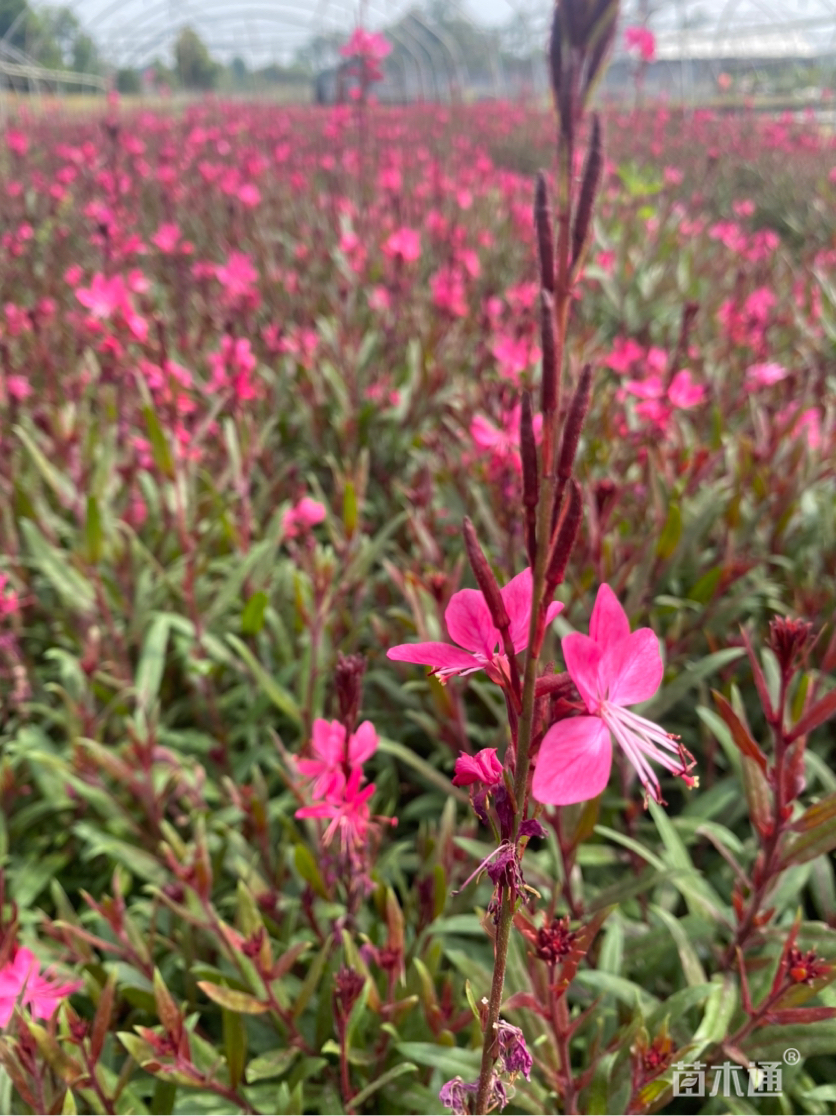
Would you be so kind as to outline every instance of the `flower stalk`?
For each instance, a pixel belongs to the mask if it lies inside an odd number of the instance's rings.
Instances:
[[[541,394],[543,424],[536,507],[526,508],[527,544],[532,561],[532,605],[514,752],[514,812],[511,838],[516,846],[527,811],[527,793],[537,706],[536,685],[549,601],[565,570],[568,555],[580,524],[581,506],[579,489],[574,485],[565,517],[560,514],[589,400],[592,369],[583,368],[559,443],[560,403],[570,306],[577,269],[573,269],[575,250],[587,240],[603,157],[600,127],[593,127],[580,205],[575,202],[574,157],[577,133],[594,74],[604,60],[596,50],[615,18],[618,2],[594,6],[583,0],[563,0],[554,10],[549,52],[554,102],[559,117],[557,241],[555,246],[546,178],[541,174],[536,181],[534,212],[541,276],[541,335],[543,356]],[[511,928],[518,898],[511,886],[500,887],[494,968],[486,1020],[475,1113],[487,1113],[497,1051],[497,1040]],[[575,1097],[567,1041],[560,1050],[565,1111],[575,1112]]]

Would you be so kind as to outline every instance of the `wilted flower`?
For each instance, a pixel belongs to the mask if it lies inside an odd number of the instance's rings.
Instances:
[[[483,749],[473,756],[462,753],[456,761],[453,785],[460,786],[466,786],[476,783],[482,783],[489,787],[498,784],[502,779],[502,765],[498,762],[496,749]]]

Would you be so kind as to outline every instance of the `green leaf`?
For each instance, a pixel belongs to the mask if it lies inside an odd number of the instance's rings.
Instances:
[[[154,463],[163,475],[170,479],[174,479],[174,463],[170,447],[164,431],[152,406],[148,405],[143,408],[151,449],[152,458]]]
[[[682,533],[682,518],[679,504],[671,502],[666,522],[657,542],[656,553],[658,558],[665,559],[671,556],[675,551]]]
[[[419,756],[412,750],[397,742],[384,737],[378,737],[378,750],[397,759],[413,769],[426,782],[442,790],[444,794],[455,798],[464,803],[469,802],[468,795],[461,788],[453,786],[452,782],[441,772]]]
[[[170,628],[170,620],[167,614],[160,614],[153,618],[144,638],[135,678],[138,705],[145,715],[149,715],[157,699],[165,667],[167,646]]]
[[[262,1003],[253,996],[241,991],[223,986],[207,981],[198,981],[197,985],[206,995],[209,999],[231,1012],[256,1015],[266,1013],[269,1009],[269,1005]]]
[[[292,1013],[294,1019],[298,1019],[304,1011],[311,997],[318,986],[332,948],[332,941],[330,936],[315,957],[296,1000]]]
[[[299,874],[313,889],[320,897],[327,898],[328,893],[318,866],[310,849],[302,844],[297,844],[294,849],[294,863]]]
[[[35,524],[31,520],[23,518],[19,521],[20,529],[25,539],[28,549],[41,572],[69,608],[84,612],[91,612],[95,604],[95,593],[90,582],[73,568],[69,555],[48,543]]]
[[[23,444],[41,476],[55,493],[63,505],[68,508],[75,506],[79,503],[79,495],[71,480],[52,463],[40,448],[32,435],[23,426],[17,425],[12,428]]]
[[[836,1020],[822,1020],[812,1026],[808,1024],[774,1025],[759,1027],[746,1041],[746,1052],[759,1061],[782,1059],[785,1051],[792,1049],[799,1052],[802,1060],[819,1055],[833,1056],[836,1052]]]
[[[139,847],[111,836],[90,823],[78,822],[73,826],[73,831],[85,844],[87,857],[105,856],[125,866],[132,874],[162,888],[169,880],[168,873],[156,858]]]
[[[707,982],[707,977],[695,950],[681,921],[675,917],[668,911],[658,906],[651,906],[651,910],[666,926],[670,932],[676,945],[682,967],[687,982],[691,987],[704,986]]]
[[[611,973],[594,970],[581,970],[576,974],[575,981],[599,994],[609,994],[630,1007],[637,1007],[644,1013],[654,1009],[660,1003],[656,997],[638,985],[631,981]]]
[[[302,713],[297,703],[290,693],[285,689],[268,673],[245,643],[232,634],[227,634],[227,641],[239,657],[251,671],[261,688],[274,705],[300,728],[302,724]]]
[[[242,614],[241,627],[245,635],[254,636],[258,634],[264,626],[265,612],[269,602],[269,597],[264,591],[258,591],[248,601]]]
[[[466,1080],[473,1080],[478,1076],[481,1057],[481,1051],[456,1047],[447,1047],[429,1042],[407,1042],[396,1043],[396,1049],[408,1061],[439,1070],[444,1077],[448,1078],[460,1075]]]
[[[377,1091],[405,1074],[417,1072],[418,1067],[414,1063],[406,1062],[393,1067],[374,1080],[352,1098],[351,1102],[352,1108],[357,1109]]]
[[[103,531],[98,502],[94,494],[87,497],[85,529],[85,537],[87,560],[94,565],[98,564],[102,557],[103,545]]]
[[[346,480],[345,485],[343,499],[343,522],[347,538],[352,538],[356,530],[358,519],[358,509],[356,489],[354,483],[350,480]]]
[[[721,1043],[727,1039],[731,1022],[737,1009],[737,984],[732,974],[716,974],[712,979],[713,989],[709,996],[702,1020],[693,1040],[701,1051],[708,1045]]]
[[[686,847],[664,809],[651,799],[648,805],[665,847],[665,860],[669,866],[676,870],[672,880],[685,899],[692,913],[701,915],[710,921],[721,921],[728,922],[729,913],[723,902],[705,878],[697,872]]]
[[[657,721],[693,688],[710,676],[746,654],[744,648],[726,648],[706,656],[694,664],[688,664],[675,679],[640,709],[641,714],[651,720]]]
[[[265,1053],[257,1057],[248,1063],[246,1073],[247,1079],[250,1084],[260,1081],[282,1076],[288,1071],[298,1055],[299,1051],[297,1047],[281,1047]]]
[[[224,1008],[222,1012],[224,1044],[229,1075],[229,1082],[232,1089],[237,1089],[243,1078],[246,1061],[247,1039],[246,1029],[242,1015]]]

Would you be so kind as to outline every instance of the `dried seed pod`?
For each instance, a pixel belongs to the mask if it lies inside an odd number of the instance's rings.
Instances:
[[[549,291],[541,290],[541,338],[542,360],[541,395],[541,410],[544,416],[553,415],[557,409],[559,375],[560,371],[557,366],[554,314],[554,301]]]
[[[480,589],[484,597],[494,625],[500,632],[509,630],[510,622],[500,590],[492,570],[478,540],[471,520],[466,516],[463,523],[463,534],[467,555]]]
[[[583,426],[590,402],[591,390],[591,365],[587,363],[583,368],[573,395],[564,427],[559,456],[557,475],[559,481],[565,482],[571,475]]]
[[[541,169],[537,175],[535,192],[534,219],[540,265],[540,277],[541,287],[553,293],[555,280],[554,227],[553,215],[545,175]]]
[[[546,575],[546,600],[550,599],[555,588],[562,583],[571,553],[574,547],[582,520],[583,508],[582,494],[580,486],[576,480],[572,479],[569,490],[569,496],[559,521]]]
[[[582,257],[589,233],[594,205],[602,177],[603,163],[603,146],[602,129],[599,116],[596,112],[593,116],[592,128],[573,228],[572,265],[573,269],[578,265]]]
[[[525,510],[526,528],[526,546],[530,565],[534,567],[536,551],[536,508],[539,496],[539,484],[537,450],[534,436],[531,395],[524,391],[521,404],[520,439],[523,485],[523,502]]]

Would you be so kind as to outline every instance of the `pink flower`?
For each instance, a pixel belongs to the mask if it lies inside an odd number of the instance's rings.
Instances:
[[[11,397],[17,400],[22,400],[27,398],[33,394],[33,389],[25,376],[17,374],[12,374],[7,377],[6,382],[7,391]]]
[[[464,284],[461,274],[448,266],[439,270],[431,277],[430,282],[434,305],[456,317],[465,317],[468,312]]]
[[[485,417],[478,414],[471,420],[470,433],[475,445],[482,450],[491,451],[495,462],[499,465],[509,464],[519,472],[521,471],[520,444],[520,406],[518,405],[502,416],[502,426],[498,427]],[[538,439],[542,428],[542,415],[538,414],[533,417],[534,436]]]
[[[456,761],[454,777],[452,781],[454,786],[466,786],[479,782],[489,787],[494,786],[502,780],[502,765],[498,762],[496,749],[483,749],[473,756],[462,753]]]
[[[230,387],[235,398],[240,401],[245,401],[255,398],[259,392],[252,376],[257,364],[255,356],[252,352],[250,341],[244,338],[234,338],[227,333],[221,338],[221,351],[210,353],[208,359],[212,372],[212,377],[208,387],[210,391],[222,391]]]
[[[788,369],[776,362],[768,362],[751,365],[746,369],[746,384],[750,387],[770,386],[784,379],[790,374]]]
[[[363,764],[377,749],[378,739],[374,726],[366,719],[349,738],[346,748],[345,726],[337,720],[327,721],[319,717],[313,724],[312,749],[315,759],[298,759],[298,768],[303,775],[314,780],[311,795],[313,799],[335,800],[340,798],[346,784],[346,769],[353,770]]]
[[[541,354],[537,346],[533,345],[531,341],[523,337],[517,338],[507,335],[501,335],[493,345],[491,351],[499,366],[499,371],[501,376],[510,380],[516,384],[519,380],[520,374],[539,360]]]
[[[161,252],[169,254],[176,251],[181,234],[178,224],[173,223],[163,223],[151,239],[152,242]]]
[[[359,56],[375,61],[380,61],[389,55],[392,49],[391,45],[382,35],[367,31],[362,28],[357,28],[353,33],[350,39],[340,50],[340,54],[344,57],[352,57]]]
[[[258,273],[254,267],[249,255],[236,251],[231,251],[225,265],[220,265],[215,268],[215,274],[218,280],[225,289],[227,296],[232,299],[250,295],[258,280]]]
[[[247,208],[255,208],[260,204],[261,198],[261,194],[257,186],[252,183],[246,183],[238,189],[237,195],[242,204]]]
[[[663,667],[657,637],[650,627],[630,632],[628,618],[611,588],[605,584],[600,587],[590,621],[589,637],[576,632],[563,638],[562,647],[567,669],[591,715],[561,720],[552,726],[543,739],[531,789],[536,800],[553,805],[566,805],[592,799],[601,793],[608,782],[612,761],[612,738],[621,746],[639,776],[647,795],[662,803],[659,781],[648,760],[652,759],[683,779],[692,787],[697,780],[687,774],[695,762],[673,736],[654,723],[628,710],[626,706],[647,700],[655,694],[662,679]]]
[[[625,29],[625,44],[629,50],[635,50],[644,62],[650,62],[654,60],[656,51],[656,42],[654,34],[648,28],[637,26],[630,26]]]
[[[146,289],[147,284],[141,272],[128,273],[127,281],[120,275],[115,275],[109,278],[101,273],[94,274],[89,288],[77,288],[75,294],[80,303],[89,310],[92,318],[98,320],[108,320],[115,316],[120,318],[137,340],[144,341],[148,333],[148,322],[135,311],[131,298],[131,291],[140,292]]]
[[[445,612],[445,620],[450,637],[459,647],[439,642],[425,642],[395,646],[386,653],[391,660],[430,666],[441,682],[445,683],[451,676],[484,670],[493,681],[503,684],[508,675],[507,656],[496,653],[501,636],[492,621],[485,598],[479,590],[463,589],[453,595]],[[532,572],[528,567],[502,588],[501,595],[510,620],[510,636],[516,654],[527,647],[531,612]],[[550,623],[564,607],[555,601],[547,607],[546,624]]]
[[[635,363],[644,357],[644,350],[633,338],[624,338],[620,337],[615,340],[612,353],[603,362],[618,374],[626,374]]]
[[[304,497],[292,508],[285,513],[282,525],[285,537],[292,538],[297,536],[301,531],[306,530],[324,520],[326,515],[326,510],[324,505],[310,497]]]
[[[688,370],[680,370],[674,377],[668,390],[668,398],[675,407],[686,409],[697,405],[703,401],[706,391],[705,386],[694,382]]]
[[[18,594],[13,590],[9,584],[9,580],[6,574],[0,572],[0,618],[13,614],[19,611],[20,604]]]
[[[419,258],[421,249],[419,232],[403,226],[389,237],[384,246],[384,253],[391,257],[399,257],[406,262],[414,262]]]
[[[62,1000],[82,987],[81,981],[57,985],[49,975],[40,975],[38,960],[30,950],[20,947],[15,955],[0,971],[0,1027],[7,1026],[13,1014],[16,1004],[30,1007],[35,1018],[50,1019]]]
[[[323,842],[328,845],[339,832],[343,852],[347,852],[365,842],[370,820],[369,800],[375,792],[375,784],[370,784],[360,790],[363,777],[361,768],[355,766],[344,787],[341,797],[333,801],[327,801],[296,810],[296,818],[330,818],[331,822],[327,828],[323,837]]]

